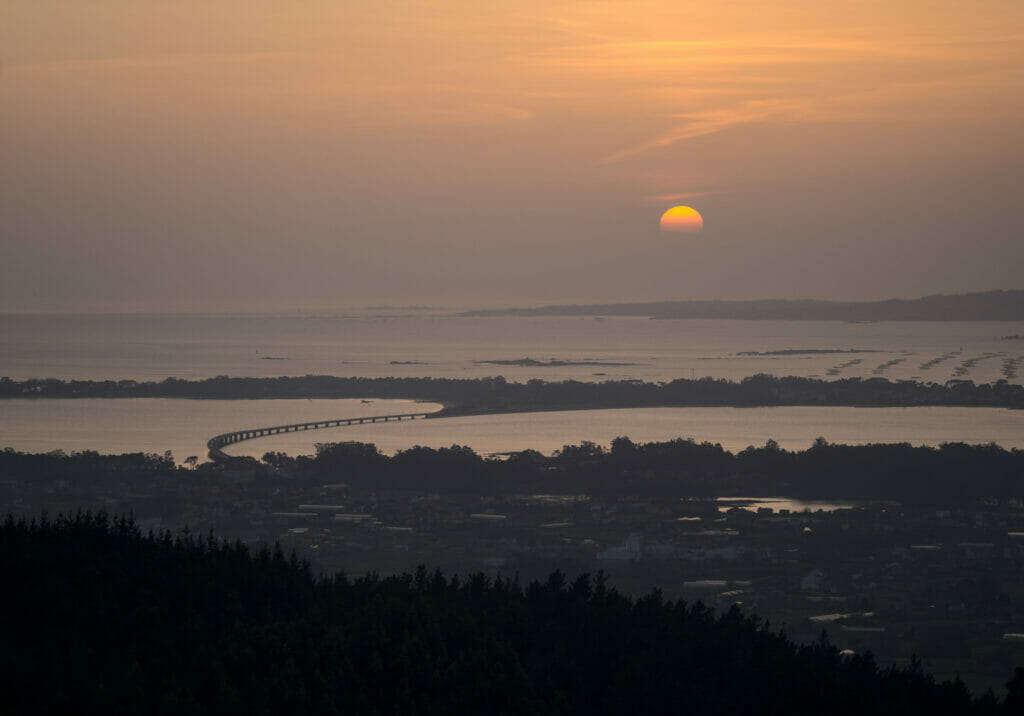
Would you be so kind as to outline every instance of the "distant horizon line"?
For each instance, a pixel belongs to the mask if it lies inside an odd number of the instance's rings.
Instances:
[[[897,297],[846,299],[809,297],[791,298],[768,297],[754,298],[671,298],[628,300],[606,300],[598,301],[581,299],[577,302],[561,301],[524,301],[478,302],[472,301],[419,303],[342,305],[331,307],[311,307],[303,306],[280,309],[258,310],[150,309],[44,310],[0,311],[0,317],[56,317],[111,316],[212,317],[341,318],[348,312],[391,312],[402,311],[414,313],[449,312],[454,316],[485,311],[524,310],[610,306],[641,306],[657,304],[712,303],[733,304],[772,303],[869,304],[892,302],[910,302],[942,297],[947,298],[1019,293],[1024,293],[1024,288],[995,288],[985,290],[949,293],[933,293],[911,297]]]

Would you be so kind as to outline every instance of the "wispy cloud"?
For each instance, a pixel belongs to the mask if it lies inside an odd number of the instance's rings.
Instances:
[[[712,69],[746,65],[757,66],[809,64],[841,60],[849,61],[853,56],[884,55],[906,56],[907,50],[887,48],[875,42],[838,41],[830,42],[782,42],[739,40],[630,41],[625,40],[552,47],[521,58],[522,63],[554,69],[581,70],[607,76],[644,74],[681,69],[700,74]]]
[[[770,21],[760,28],[700,24],[701,10],[692,15],[664,13],[665,25],[655,25],[650,14],[613,17],[615,8],[596,9],[592,21],[550,19],[571,41],[512,59],[540,75],[557,77],[589,91],[596,107],[603,96],[607,107],[618,112],[632,101],[635,132],[649,135],[603,156],[603,163],[615,163],[657,152],[680,143],[751,124],[924,119],[934,110],[934,88],[942,88],[947,95],[968,94],[991,74],[1015,86],[1024,85],[1012,72],[1024,62],[1024,44],[1012,26],[996,37],[986,28],[961,28],[958,40],[948,40],[950,28],[932,13],[926,21],[903,26],[865,15],[863,25],[799,26]],[[675,24],[667,20],[672,17],[693,22]]]
[[[751,100],[734,107],[672,116],[685,121],[666,133],[642,144],[617,152],[605,158],[605,162],[615,162],[630,158],[656,149],[668,147],[679,142],[719,132],[723,130],[741,125],[766,121],[770,119],[786,119],[793,120],[806,119],[814,113],[812,104],[805,100],[793,99],[771,99],[769,100]]]
[[[713,195],[717,192],[709,191],[692,191],[690,192],[674,193],[653,195],[644,197],[644,200],[651,203],[660,203],[687,200]]]

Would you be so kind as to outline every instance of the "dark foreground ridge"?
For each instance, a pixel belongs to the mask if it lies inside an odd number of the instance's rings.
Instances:
[[[989,384],[976,384],[968,380],[952,380],[943,384],[888,380],[883,378],[827,380],[759,374],[737,381],[710,378],[682,379],[658,383],[629,380],[597,382],[530,380],[524,383],[510,382],[501,377],[475,379],[342,377],[309,375],[300,377],[254,378],[221,376],[200,380],[169,378],[159,382],[32,379],[21,381],[0,378],[0,398],[131,398],[154,397],[199,399],[398,398],[443,403],[447,407],[436,417],[484,413],[649,407],[699,407],[824,406],[882,407],[941,406],[1024,408],[1024,386],[1003,380]]]
[[[0,593],[4,613],[12,616],[0,637],[3,710],[22,713],[116,711],[124,713],[447,713],[952,714],[1017,713],[1024,695],[1024,670],[1017,670],[1004,705],[991,695],[975,700],[960,681],[937,683],[918,667],[879,669],[870,655],[844,657],[824,639],[803,647],[735,608],[718,616],[700,604],[665,601],[657,591],[634,601],[607,587],[601,575],[568,581],[560,572],[524,587],[512,580],[473,575],[461,580],[425,570],[396,577],[314,577],[308,565],[275,549],[250,554],[246,548],[206,538],[143,535],[130,520],[80,514],[72,518],[27,523],[9,518],[0,530],[0,565],[7,585]]]
[[[663,319],[813,320],[833,320],[853,322],[893,321],[1024,321],[1024,290],[1009,290],[950,295],[934,295],[912,300],[893,299],[868,302],[842,302],[819,300],[760,300],[738,301],[716,300],[577,305],[554,305],[531,308],[496,309],[467,312],[464,316],[637,316]]]

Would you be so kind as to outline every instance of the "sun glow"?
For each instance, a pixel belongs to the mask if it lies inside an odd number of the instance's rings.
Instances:
[[[704,223],[701,214],[691,207],[685,206],[677,206],[665,211],[660,220],[660,228],[662,232],[683,233],[701,233]]]

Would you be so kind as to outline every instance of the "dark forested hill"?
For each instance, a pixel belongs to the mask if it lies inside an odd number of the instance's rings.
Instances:
[[[692,301],[669,301],[619,304],[557,305],[530,308],[485,310],[470,312],[464,315],[573,316],[642,316],[664,319],[822,320],[855,321],[1024,321],[1024,290],[1010,290],[951,295],[934,295],[912,300],[894,299],[865,302],[843,302],[819,300],[756,300],[738,301],[716,300]]]
[[[975,702],[961,683],[937,684],[918,668],[878,670],[870,656],[844,658],[826,641],[799,647],[760,621],[734,609],[718,616],[699,604],[665,602],[657,593],[632,601],[586,575],[568,582],[559,572],[529,586],[474,575],[462,580],[427,571],[391,578],[313,577],[307,565],[276,551],[250,552],[209,538],[144,537],[129,520],[82,515],[30,524],[8,520],[0,529],[0,566],[5,582],[0,601],[7,622],[0,634],[0,706],[4,712],[259,713],[486,713],[927,714],[1008,713],[1016,691],[1003,709],[990,698]]]

